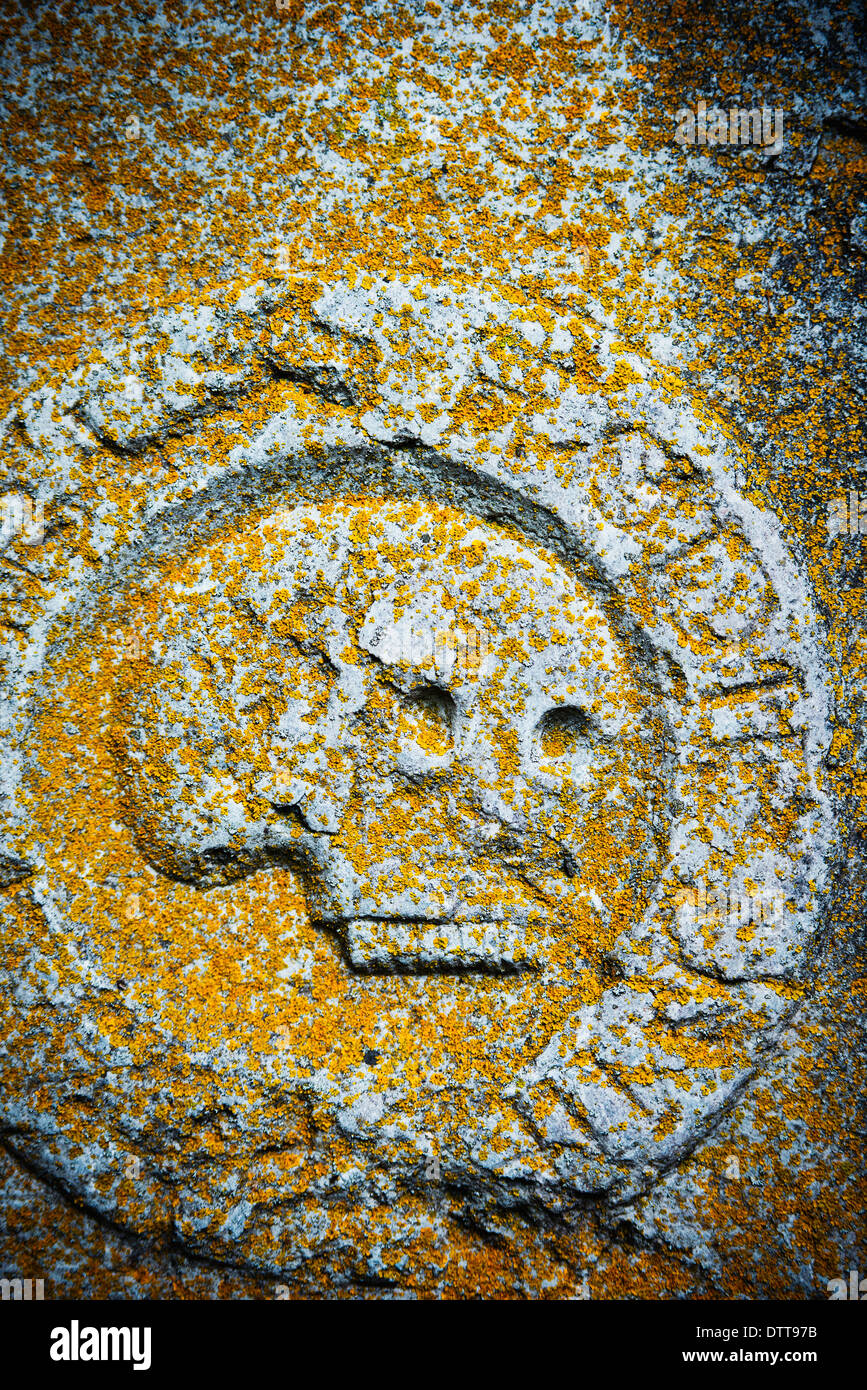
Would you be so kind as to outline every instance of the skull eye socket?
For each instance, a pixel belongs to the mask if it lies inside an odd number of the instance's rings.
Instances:
[[[562,706],[550,710],[542,717],[537,728],[538,745],[543,759],[558,759],[575,752],[578,748],[586,746],[592,726],[589,716],[577,706]]]
[[[399,717],[398,731],[401,739],[411,741],[432,756],[442,756],[450,752],[453,746],[453,727],[455,716],[455,703],[448,693],[435,687],[427,686],[414,689],[405,696],[402,702]]]

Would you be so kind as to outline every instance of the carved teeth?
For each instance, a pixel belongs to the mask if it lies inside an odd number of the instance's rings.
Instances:
[[[343,925],[340,931],[346,944],[351,965],[357,970],[371,972],[479,971],[505,973],[540,969],[543,963],[533,944],[527,942],[525,930],[520,924],[482,921],[465,923],[367,919],[353,919]]]

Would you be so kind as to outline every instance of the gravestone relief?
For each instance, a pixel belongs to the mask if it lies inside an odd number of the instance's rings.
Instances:
[[[1,1121],[10,1151],[97,1217],[141,1237],[165,1231],[184,1253],[297,1280],[340,1256],[363,1278],[376,1278],[382,1259],[435,1268],[448,1220],[466,1211],[487,1231],[518,1207],[538,1224],[630,1209],[735,1113],[811,992],[823,945],[820,922],[836,851],[831,807],[819,773],[830,739],[826,660],[807,581],[777,522],[742,493],[743,446],[730,427],[696,403],[675,373],[620,350],[607,328],[587,318],[582,342],[560,322],[528,320],[495,284],[482,290],[445,276],[437,284],[338,281],[299,296],[261,284],[219,312],[166,312],[137,331],[141,393],[130,393],[112,351],[21,403],[16,483],[45,510],[41,583],[8,603],[4,869],[11,914],[13,977],[3,994],[4,1032],[14,1043]],[[98,473],[83,502],[74,480],[108,450],[116,474]]]

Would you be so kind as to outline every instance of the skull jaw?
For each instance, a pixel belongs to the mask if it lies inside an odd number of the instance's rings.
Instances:
[[[248,833],[244,843],[227,843],[203,848],[165,843],[139,843],[140,849],[158,871],[175,880],[192,883],[204,891],[228,885],[263,869],[292,871],[302,877],[314,925],[332,931],[340,942],[347,962],[356,973],[449,974],[467,973],[512,974],[542,969],[544,962],[541,950],[527,939],[521,922],[492,920],[454,921],[449,914],[458,906],[456,893],[413,893],[390,903],[389,915],[382,915],[382,896],[371,892],[373,885],[360,882],[348,860],[323,836],[274,834],[272,827],[262,838]]]
[[[538,873],[514,872],[500,859],[495,867],[472,867],[454,844],[445,854],[391,853],[378,863],[359,862],[360,843],[327,833],[311,833],[304,817],[288,806],[271,818],[248,821],[230,832],[180,835],[163,823],[161,835],[136,836],[141,850],[156,869],[174,879],[192,883],[203,891],[226,886],[261,870],[288,871],[302,880],[312,923],[331,932],[349,969],[358,974],[454,975],[475,973],[500,976],[537,973],[553,966],[553,940],[569,936],[578,898],[588,896],[564,868],[552,881],[550,864],[544,864]],[[574,968],[595,970],[607,931],[607,913],[599,900],[583,904],[592,940],[584,932],[574,956]]]
[[[540,970],[544,964],[542,953],[525,938],[520,925],[507,922],[487,921],[465,922],[391,918],[353,918],[334,927],[344,946],[347,957],[354,970],[360,973],[416,974],[477,972],[501,975]]]
[[[510,885],[508,910],[504,911],[503,880],[470,870],[465,855],[429,856],[408,851],[372,865],[357,863],[357,848],[333,840],[318,843],[315,868],[305,877],[312,923],[334,934],[352,971],[363,974],[453,974],[480,973],[502,975],[538,971],[547,963],[544,942],[539,940],[540,904],[517,879]]]

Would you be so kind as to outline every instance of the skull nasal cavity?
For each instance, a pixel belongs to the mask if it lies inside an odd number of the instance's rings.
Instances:
[[[399,719],[399,732],[401,739],[410,741],[432,756],[445,756],[453,749],[453,732],[456,709],[453,699],[447,692],[433,686],[424,686],[411,691],[402,701]]]

